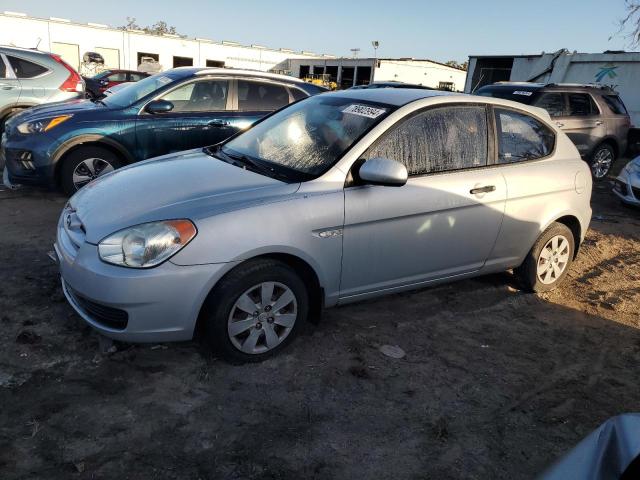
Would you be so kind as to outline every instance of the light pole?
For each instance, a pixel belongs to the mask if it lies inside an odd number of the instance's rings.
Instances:
[[[374,61],[377,61],[377,49],[379,48],[380,44],[380,42],[376,40],[375,40],[371,42],[371,43],[374,49]]]
[[[357,58],[358,57],[358,53],[360,50],[360,48],[353,48],[349,50],[353,53],[353,58]]]

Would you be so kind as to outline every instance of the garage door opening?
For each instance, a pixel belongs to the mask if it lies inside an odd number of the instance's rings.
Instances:
[[[220,68],[225,66],[225,62],[224,61],[212,60],[206,60],[206,67],[218,67]]]
[[[173,59],[173,66],[174,68],[178,67],[193,66],[193,58],[186,57],[174,56]]]

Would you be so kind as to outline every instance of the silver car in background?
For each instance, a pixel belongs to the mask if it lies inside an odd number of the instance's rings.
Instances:
[[[30,107],[46,103],[56,102],[79,98],[84,98],[84,83],[79,74],[58,55],[35,50],[4,46],[0,46],[0,132],[1,134],[6,120],[20,111]]]
[[[218,354],[230,361],[259,361],[285,347],[308,320],[318,316],[322,308],[415,288],[515,268],[526,290],[538,292],[549,290],[562,282],[590,223],[591,174],[572,143],[543,110],[504,100],[411,89],[370,89],[327,93],[298,102],[269,116],[245,132],[215,146],[161,157],[127,167],[94,181],[72,197],[60,216],[56,245],[65,296],[77,312],[102,335],[128,342],[152,342],[188,340],[201,330]]]
[[[616,196],[625,204],[640,207],[640,155],[633,160],[627,163],[615,180],[614,182],[613,191]]]

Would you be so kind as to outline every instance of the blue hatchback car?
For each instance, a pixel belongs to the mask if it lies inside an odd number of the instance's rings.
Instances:
[[[166,71],[132,84],[99,101],[82,100],[35,107],[13,117],[6,125],[0,150],[6,160],[5,183],[57,186],[70,195],[96,177],[128,164],[169,153],[215,144],[248,127],[271,112],[303,98],[326,91],[322,88],[288,76],[251,71],[214,68],[196,68],[186,67]]]

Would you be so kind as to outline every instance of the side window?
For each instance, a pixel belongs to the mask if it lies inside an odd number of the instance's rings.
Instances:
[[[6,67],[3,59],[0,55],[0,79],[7,78],[6,71]]]
[[[602,98],[609,108],[614,114],[621,115],[627,115],[628,112],[624,104],[618,95],[603,95]]]
[[[597,115],[598,111],[591,96],[587,94],[579,93],[568,93],[569,107],[569,116],[582,116]]]
[[[498,163],[502,164],[542,158],[550,154],[554,148],[555,135],[551,129],[536,119],[526,114],[513,111],[495,108],[497,131],[499,142]]]
[[[136,82],[141,80],[144,78],[146,78],[146,76],[138,73],[131,73],[131,80],[129,81]]]
[[[226,110],[226,106],[228,93],[228,80],[203,80],[185,84],[168,93],[161,98],[171,102],[175,105],[171,113],[192,112],[204,112]]]
[[[118,72],[111,74],[106,79],[110,82],[126,82],[127,80],[127,73],[125,72]]]
[[[36,77],[46,72],[47,72],[47,68],[32,62],[17,57],[11,56],[7,56],[10,63],[17,78],[22,79],[27,79]]]
[[[488,152],[486,108],[482,106],[449,106],[429,109],[406,120],[385,134],[383,138],[376,142],[366,155],[366,158],[382,157],[392,159],[404,164],[407,168],[409,175],[415,175],[485,166],[487,162]]]
[[[242,111],[272,111],[289,104],[289,98],[288,91],[286,87],[269,83],[243,80],[238,80],[238,109]]]
[[[301,90],[297,88],[290,88],[290,91],[293,97],[294,101],[297,101],[309,97],[306,93]]]
[[[565,115],[564,95],[561,93],[554,92],[556,93],[543,93],[534,103],[535,106],[547,110],[551,117],[556,117]]]

